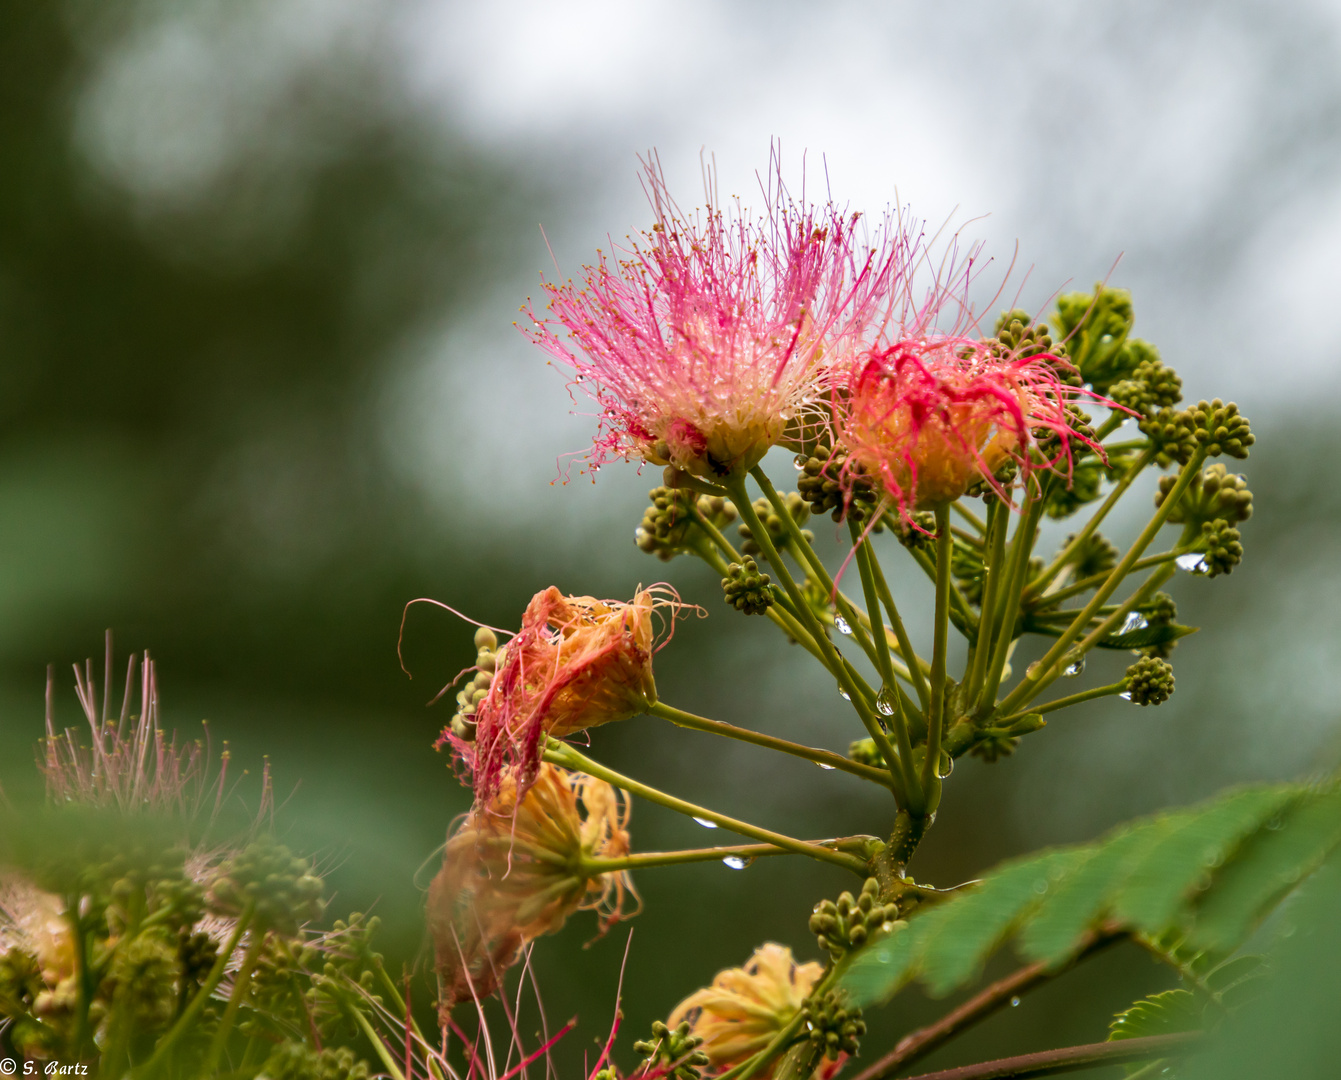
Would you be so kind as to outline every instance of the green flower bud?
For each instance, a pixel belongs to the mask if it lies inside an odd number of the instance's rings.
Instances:
[[[849,466],[847,453],[841,450],[835,451],[828,445],[816,446],[814,454],[804,457],[798,456],[796,461],[801,471],[797,481],[798,493],[814,514],[829,513],[833,521],[840,522],[850,513],[863,522],[874,509],[878,501],[878,493],[860,465],[854,462]],[[844,493],[844,485],[839,478],[847,474],[849,493]]]
[[[728,575],[720,580],[726,601],[744,614],[763,614],[776,601],[771,588],[771,579],[769,575],[761,573],[754,558],[745,555],[743,563],[731,563],[728,568]]]
[[[1175,681],[1172,668],[1165,660],[1154,657],[1143,657],[1128,668],[1126,674],[1127,694],[1132,702],[1143,706],[1158,705],[1167,700],[1173,694]]]
[[[1231,526],[1228,522],[1218,519],[1203,523],[1199,546],[1203,553],[1203,558],[1206,568],[1205,573],[1207,577],[1213,578],[1222,574],[1229,574],[1242,560],[1244,551],[1239,530]]]
[[[840,1051],[854,1056],[859,1053],[861,1037],[866,1033],[866,1026],[860,1008],[850,1004],[844,991],[829,990],[819,997],[807,999],[802,1009],[805,1020],[803,1027],[812,1043],[823,1050],[830,1059],[836,1059]]]
[[[1156,348],[1145,341],[1133,340],[1127,344],[1127,349],[1139,358],[1130,376],[1114,384],[1107,393],[1113,401],[1143,415],[1148,415],[1179,403],[1182,399],[1181,380],[1174,370],[1163,365]]]
[[[753,508],[766,529],[775,547],[784,548],[791,542],[790,533],[782,518],[777,514],[772,505],[766,498],[760,498],[753,503]],[[796,525],[803,526],[810,517],[810,505],[796,492],[789,492],[782,496],[783,503]],[[759,555],[761,551],[747,524],[740,524],[739,531],[743,541],[741,548],[742,554]],[[809,542],[814,536],[806,530],[802,534]]]
[[[1226,472],[1225,464],[1217,463],[1207,467],[1195,476],[1168,517],[1168,521],[1175,524],[1187,522],[1199,524],[1219,518],[1231,525],[1248,520],[1252,514],[1252,495],[1243,476]],[[1176,476],[1160,477],[1159,489],[1155,496],[1155,507],[1161,506],[1176,484]]]

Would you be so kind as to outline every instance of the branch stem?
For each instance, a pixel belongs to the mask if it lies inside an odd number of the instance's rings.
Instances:
[[[1125,1064],[1182,1055],[1195,1051],[1204,1043],[1204,1035],[1198,1031],[1094,1043],[1028,1054],[918,1075],[909,1080],[1023,1080],[1106,1066]]]
[[[701,819],[742,835],[862,874],[866,874],[867,864],[863,859],[752,825],[670,795],[618,773],[587,757],[568,745],[551,739],[544,753],[544,760],[583,772],[643,798],[690,817]]]
[[[998,1012],[1014,999],[1045,983],[1125,937],[1121,929],[1105,928],[1091,934],[1070,962],[1062,966],[1040,962],[1024,966],[988,987],[935,1022],[910,1033],[900,1040],[893,1049],[857,1074],[850,1080],[882,1080],[930,1054],[960,1034]]]
[[[801,619],[825,657],[827,666],[837,679],[838,683],[887,762],[896,761],[896,752],[872,710],[873,693],[869,699],[862,693],[859,683],[850,668],[824,632],[814,612],[800,590],[749,499],[743,480],[736,479],[729,482],[730,497],[768,561],[777,574]]]
[[[927,717],[928,732],[926,754],[923,764],[920,787],[925,799],[924,812],[933,812],[939,803],[940,781],[938,770],[944,717],[948,640],[952,538],[949,526],[949,507],[943,504],[935,507],[936,535],[936,579],[934,637],[930,692],[931,701]]]
[[[680,727],[714,734],[774,750],[807,760],[823,767],[844,771],[887,787],[891,781],[889,771],[860,764],[832,751],[814,748],[719,721],[708,719],[658,702],[647,707],[648,714],[668,721]]]
[[[1000,711],[1007,714],[1025,705],[1051,681],[1049,677],[1088,624],[1094,613],[1104,605],[1158,533],[1205,460],[1206,450],[1199,447],[1180,472],[1174,486],[1141,533],[1077,618],[1043,657],[1000,704]],[[1115,621],[1119,613],[1115,612],[1109,619]]]

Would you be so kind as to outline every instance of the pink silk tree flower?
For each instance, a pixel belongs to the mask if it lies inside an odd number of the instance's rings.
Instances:
[[[584,269],[583,285],[545,283],[551,317],[543,321],[527,306],[533,326],[528,335],[573,373],[573,381],[599,404],[599,428],[590,457],[593,469],[606,461],[638,459],[710,479],[740,474],[754,466],[785,433],[819,419],[833,371],[829,359],[843,342],[858,339],[900,273],[900,245],[887,235],[873,247],[858,241],[859,215],[791,200],[780,181],[767,194],[769,213],[758,221],[748,219],[738,200],[730,214],[712,205],[690,217],[682,214],[667,193],[658,166],[647,165],[646,182],[656,221],[642,239]],[[775,157],[770,177],[779,176]]]
[[[836,412],[837,442],[848,453],[844,468],[849,481],[861,475],[878,483],[903,515],[944,505],[960,497],[972,485],[983,480],[1004,496],[1004,489],[994,474],[1013,459],[1025,479],[1038,467],[1069,470],[1076,441],[1102,454],[1096,442],[1077,429],[1068,407],[1079,398],[1103,400],[1066,384],[1063,377],[1068,362],[1052,354],[1016,355],[1002,349],[998,341],[924,331],[901,338],[889,347],[871,350],[853,368]],[[1045,438],[1048,444],[1041,461],[1031,453]]]
[[[477,802],[486,803],[495,796],[503,771],[516,767],[518,783],[525,789],[537,774],[546,736],[560,738],[582,730],[635,716],[657,699],[651,660],[666,640],[657,641],[657,627],[661,613],[670,610],[670,626],[682,605],[668,585],[641,590],[628,602],[564,595],[553,585],[535,596],[527,606],[519,632],[498,651],[487,693],[475,706],[473,739],[462,739],[448,727],[438,745],[450,744],[461,762],[470,770]]]

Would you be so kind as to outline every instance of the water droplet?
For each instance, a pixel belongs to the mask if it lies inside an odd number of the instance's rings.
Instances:
[[[852,700],[850,696],[840,683],[838,685],[838,690],[839,694],[844,700],[848,701]]]
[[[1021,1002],[1021,998],[1017,996],[1013,996],[1010,1000],[1011,1007],[1018,1007]]]
[[[1204,573],[1208,568],[1207,564],[1203,555],[1199,553],[1189,553],[1177,557],[1175,562],[1179,569],[1196,574]]]
[[[947,753],[942,752],[938,763],[937,774],[942,780],[952,774],[954,766],[954,759]]]
[[[1041,895],[1045,894],[1048,890],[1049,884],[1046,878],[1038,878],[1033,885],[1033,890],[1036,894]]]
[[[1132,701],[1132,695],[1130,691],[1125,691],[1117,695],[1122,699],[1128,701]]]
[[[1062,674],[1064,677],[1073,678],[1078,676],[1084,672],[1085,668],[1085,657],[1080,657],[1069,664],[1064,668]]]
[[[815,762],[816,765],[821,769],[828,771],[832,771],[835,769],[834,765],[821,762]]]
[[[886,717],[893,716],[896,710],[895,699],[894,695],[888,687],[882,686],[882,687],[875,701],[875,707],[878,713]]]
[[[700,817],[694,816],[693,820],[704,828],[713,829],[719,828],[718,827],[717,823]]]
[[[578,383],[583,383],[586,379],[586,375],[579,373],[575,375],[574,381]]]
[[[853,634],[852,628],[845,618],[840,615],[835,618],[834,624],[836,629],[845,636]]]
[[[808,459],[803,455],[798,454],[794,459],[793,464],[795,469],[799,471],[803,469]]]
[[[733,869],[743,870],[754,860],[735,855],[730,855],[722,859],[723,864]]]
[[[1138,612],[1130,612],[1127,616],[1125,621],[1119,633],[1125,634],[1144,629],[1149,625],[1147,619]]]

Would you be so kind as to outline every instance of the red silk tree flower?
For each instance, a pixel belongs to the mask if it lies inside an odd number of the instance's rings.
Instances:
[[[903,514],[948,504],[980,480],[1005,493],[995,474],[1012,459],[1025,478],[1038,467],[1069,470],[1074,442],[1103,453],[1091,437],[1076,430],[1068,406],[1080,397],[1095,399],[1093,394],[1067,385],[1059,371],[1067,367],[1066,361],[1046,352],[1027,356],[1003,352],[999,342],[928,331],[904,337],[888,348],[871,350],[853,369],[836,413],[837,441],[847,454],[844,470],[851,483],[860,473],[879,484]],[[1030,453],[1046,440],[1041,459]]]
[[[830,356],[841,342],[858,339],[900,273],[902,247],[890,232],[874,247],[858,242],[858,215],[792,201],[779,181],[767,195],[771,213],[757,221],[748,219],[738,202],[730,214],[711,204],[693,217],[682,215],[667,193],[661,173],[655,164],[646,167],[646,182],[657,221],[642,239],[584,269],[583,285],[544,283],[551,318],[541,321],[530,307],[531,338],[574,373],[574,380],[601,408],[591,463],[634,458],[709,478],[738,474],[755,465],[789,428],[817,418],[831,380]]]
[[[427,909],[445,1011],[466,998],[482,999],[497,990],[507,969],[516,962],[526,944],[537,937],[558,931],[574,911],[595,910],[603,933],[611,923],[637,912],[625,912],[626,901],[638,898],[626,871],[592,872],[589,860],[618,858],[630,853],[628,802],[605,781],[545,764],[525,789],[513,769],[502,777],[492,801],[476,805],[447,840],[442,867],[428,889]]]
[[[526,788],[537,774],[546,736],[560,738],[585,729],[635,716],[657,699],[651,661],[670,634],[657,641],[660,616],[669,609],[668,628],[681,606],[675,591],[664,585],[639,591],[629,603],[564,594],[552,586],[536,595],[527,606],[519,632],[501,648],[492,662],[495,670],[484,697],[473,706],[471,738],[462,738],[451,726],[443,732],[438,745],[449,744],[470,773],[477,802],[484,805],[494,798],[505,770],[515,769],[515,782]]]

